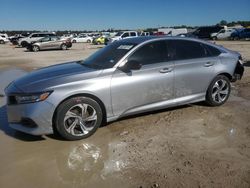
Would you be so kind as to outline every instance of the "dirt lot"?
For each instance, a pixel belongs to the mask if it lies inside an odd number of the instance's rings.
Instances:
[[[227,41],[218,43],[230,49],[238,51],[242,54],[246,62],[245,73],[243,80],[233,84],[233,90],[229,101],[223,106],[214,108],[208,107],[201,103],[183,106],[145,114],[117,121],[99,129],[94,135],[87,139],[73,142],[64,141],[57,137],[53,136],[36,137],[17,132],[9,128],[7,122],[5,102],[4,97],[0,97],[0,181],[0,187],[61,187],[171,187],[250,187],[250,61],[250,42]],[[21,48],[14,48],[8,45],[0,45],[0,85],[3,89],[10,80],[23,74],[18,68],[28,71],[36,68],[66,61],[81,59],[97,50],[96,46],[77,44],[69,51],[45,51],[36,53],[26,52]]]

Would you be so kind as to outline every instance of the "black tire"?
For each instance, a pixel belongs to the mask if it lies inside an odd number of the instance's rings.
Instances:
[[[5,44],[4,40],[0,40],[0,44]]]
[[[39,46],[35,45],[33,46],[32,47],[32,51],[34,52],[38,52],[40,50]]]
[[[22,41],[21,43],[21,47],[25,47],[29,44],[25,41]]]
[[[212,40],[217,40],[217,37],[212,37]]]
[[[60,105],[57,110],[55,120],[55,127],[59,134],[64,138],[68,140],[78,140],[86,138],[94,134],[101,124],[102,124],[103,116],[102,110],[99,104],[94,100],[90,98],[86,97],[75,97],[69,99],[65,101],[61,104]],[[68,116],[68,120],[66,114],[71,113],[78,114],[78,116],[77,117],[81,116],[82,113],[77,111],[73,111],[73,110],[77,110],[78,105],[84,105],[82,104],[89,106],[86,108],[90,107],[92,107],[87,110],[89,111],[90,109],[95,110],[96,118],[92,123],[91,127],[88,127],[86,123],[88,121],[84,122],[84,127],[91,128],[88,132],[84,133],[80,125],[80,121],[78,118]],[[76,124],[73,129],[73,134],[69,133],[66,127],[67,125],[69,130],[70,129],[70,133],[72,130],[69,128],[71,127],[74,122],[77,122],[74,124]],[[71,121],[71,125],[68,126],[68,121]],[[79,109],[81,109],[80,106]]]
[[[228,99],[230,95],[231,89],[231,85],[228,77],[227,77],[223,75],[220,75],[216,76],[209,86],[207,90],[206,97],[206,103],[211,106],[219,106],[224,104]],[[223,88],[223,83],[225,83],[225,85]]]
[[[76,40],[72,40],[72,43],[76,43]]]
[[[87,43],[91,43],[91,39],[90,41],[88,38]]]
[[[239,37],[237,36],[232,39],[234,40],[239,40]]]
[[[102,44],[98,41],[97,44],[98,45]]]
[[[61,50],[67,50],[67,45],[66,44],[62,44],[61,46]]]

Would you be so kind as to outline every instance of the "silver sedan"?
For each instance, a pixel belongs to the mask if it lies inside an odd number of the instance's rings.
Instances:
[[[74,140],[86,138],[93,134],[101,124],[113,121],[125,116],[174,106],[203,101],[212,106],[219,106],[226,102],[230,94],[230,83],[242,77],[244,69],[240,54],[208,42],[196,39],[176,37],[136,37],[115,42],[98,51],[85,60],[67,63],[40,69],[33,72],[11,83],[5,90],[8,98],[7,108],[9,125],[14,129],[34,135],[50,134],[57,130],[65,139]]]

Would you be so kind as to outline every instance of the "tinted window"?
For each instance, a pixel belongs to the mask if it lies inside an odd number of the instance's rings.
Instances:
[[[129,33],[124,33],[122,36],[122,38],[125,38],[129,36]]]
[[[136,33],[135,32],[131,32],[130,35],[131,36],[136,36]]]
[[[129,58],[128,60],[137,61],[141,63],[143,65],[157,63],[163,62],[167,61],[167,51],[166,42],[164,41],[156,41],[158,42],[153,42],[145,45],[136,50]]]
[[[34,34],[30,37],[38,37],[38,34]]]
[[[176,53],[176,54],[174,59],[179,60],[189,59],[200,58],[206,57],[208,54],[207,55],[207,50],[203,47],[201,43],[192,41],[180,40],[176,40],[172,42],[172,45],[174,45]]]
[[[207,45],[203,44],[204,47],[208,50],[209,54],[209,56],[217,56],[221,54],[220,50],[219,50],[216,48],[209,45]]]
[[[42,42],[46,42],[50,41],[50,38],[48,37],[41,39]]]

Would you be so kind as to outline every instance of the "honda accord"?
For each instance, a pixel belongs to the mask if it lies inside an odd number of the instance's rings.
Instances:
[[[7,97],[7,108],[9,125],[14,129],[34,135],[51,134],[57,132],[67,140],[76,140],[86,138],[93,134],[99,126],[125,116],[201,101],[205,101],[209,106],[219,106],[226,102],[230,94],[230,83],[242,78],[244,70],[242,59],[240,54],[209,42],[197,39],[177,37],[137,37],[113,42],[84,60],[56,65],[34,71],[11,83],[5,90]]]

